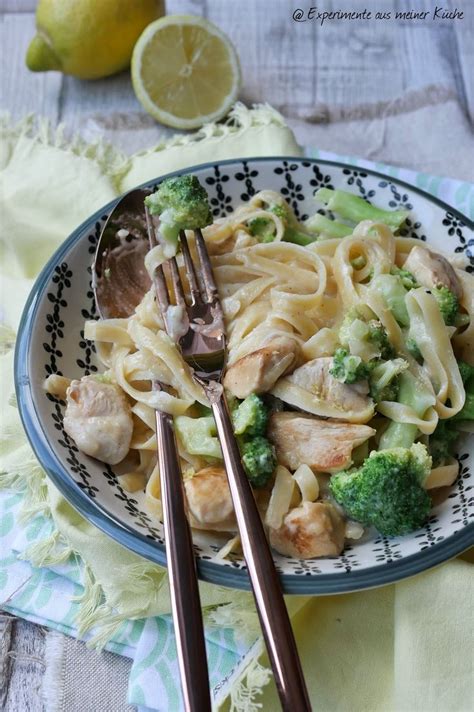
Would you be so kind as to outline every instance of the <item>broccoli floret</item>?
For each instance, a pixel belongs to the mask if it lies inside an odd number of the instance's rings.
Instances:
[[[445,324],[449,326],[454,326],[459,307],[459,301],[455,294],[445,286],[440,286],[432,289],[431,291],[437,302]]]
[[[450,420],[440,420],[435,430],[429,437],[429,448],[433,461],[433,465],[436,466],[443,465],[448,458],[452,455],[452,449],[454,444],[458,438],[459,434],[454,425]]]
[[[462,380],[465,387],[471,387],[471,381],[474,377],[474,366],[471,365],[463,361],[459,361],[458,364],[459,369]]]
[[[371,396],[377,403],[381,401],[396,401],[399,393],[399,375],[408,368],[409,364],[403,359],[400,358],[379,363],[371,370],[369,381],[369,390]]]
[[[462,409],[452,418],[450,420],[460,421],[463,420],[474,420],[474,392],[466,390],[466,396],[464,405]]]
[[[232,413],[235,434],[250,437],[258,435],[264,435],[266,430],[268,419],[268,409],[263,400],[257,395],[252,393],[235,408]]]
[[[364,220],[370,220],[376,222],[381,222],[389,226],[392,230],[396,230],[404,222],[408,215],[408,211],[401,210],[395,211],[388,211],[375,207],[360,197],[344,191],[321,188],[315,194],[315,198],[325,204],[329,210],[339,214],[343,218],[358,223]]]
[[[394,266],[391,271],[391,275],[399,276],[402,282],[405,289],[410,290],[416,288],[420,286],[417,281],[413,274],[407,270]]]
[[[165,179],[154,193],[145,198],[145,203],[151,213],[160,215],[159,235],[167,245],[176,251],[178,237],[180,230],[202,228],[212,223],[212,215],[206,190],[201,185],[197,177],[193,175],[184,175],[178,177]]]
[[[432,461],[425,446],[420,443],[416,443],[409,448],[399,448],[371,453],[360,468],[336,473],[330,480],[330,490],[334,498],[345,510],[349,517],[368,525],[373,525],[382,535],[393,536],[402,535],[415,530],[422,525],[429,513],[432,501],[422,485],[431,471]]]
[[[346,349],[338,348],[333,357],[333,361],[329,373],[340,382],[351,384],[361,380],[367,379],[371,368],[358,356],[350,355]]]
[[[240,443],[241,458],[249,480],[254,487],[262,487],[267,484],[277,464],[277,460],[274,446],[263,436],[257,436]]]
[[[262,398],[253,393],[240,402],[236,400],[230,405],[235,432],[238,440],[242,461],[249,480],[254,487],[262,487],[268,482],[277,464],[276,454],[273,446],[264,436],[268,422],[269,410]]]
[[[248,224],[249,231],[252,236],[257,238],[260,242],[265,243],[272,242],[275,237],[275,225],[272,221],[264,217],[256,217],[249,221]]]
[[[369,393],[373,400],[377,403],[384,401],[390,401],[395,402],[397,399],[399,391],[399,379],[395,376],[384,388],[380,388],[376,386],[371,385]]]
[[[282,220],[286,228],[288,223],[290,215],[289,214],[289,209],[282,204],[275,204],[268,207],[268,211],[273,213]]]
[[[351,350],[351,345],[360,342],[366,342],[373,345],[372,352],[370,358],[380,357],[386,360],[391,358],[395,355],[395,351],[389,341],[387,333],[380,321],[374,319],[367,322],[360,316],[356,309],[352,309],[348,313],[340,326],[338,336],[340,344],[345,348]]]
[[[277,203],[265,207],[266,210],[273,213],[282,220],[285,229],[283,237],[283,241],[290,242],[304,246],[310,244],[316,240],[316,237],[305,232],[300,229],[300,225],[293,214],[290,208],[287,204]]]
[[[405,302],[405,298],[407,293],[400,276],[389,274],[380,274],[372,280],[371,289],[382,294],[388,307],[399,324],[406,327],[409,325],[409,316]]]
[[[466,396],[464,405],[460,412],[459,412],[449,420],[451,421],[474,420],[474,367],[463,361],[459,361],[458,365],[461,377],[465,388]]]
[[[385,360],[389,360],[395,355],[395,351],[388,338],[387,332],[380,321],[376,320],[371,320],[368,324],[369,330],[368,335],[368,339],[371,343],[375,344],[380,351],[380,357]]]

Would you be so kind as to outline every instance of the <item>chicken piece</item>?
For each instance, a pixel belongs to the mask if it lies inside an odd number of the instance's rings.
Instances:
[[[212,467],[203,468],[191,478],[185,480],[184,485],[188,506],[190,525],[197,529],[232,532],[237,529],[232,500],[225,470],[221,467]]]
[[[311,502],[305,501],[299,506],[289,511],[279,529],[269,529],[269,537],[271,546],[278,552],[284,555],[302,559],[337,556],[341,553],[344,545],[345,522],[343,518],[331,503],[325,502]]]
[[[279,336],[260,349],[252,352],[241,358],[230,366],[226,372],[223,383],[225,388],[238,398],[244,399],[252,393],[261,393],[268,392],[282,375],[286,374],[295,366],[299,353],[299,345],[292,337]]]
[[[335,472],[345,468],[351,464],[351,451],[377,432],[372,428],[366,425],[332,422],[293,412],[277,412],[272,414],[269,422],[268,437],[275,446],[278,462],[292,471],[296,470],[301,464],[306,464],[316,472]]]
[[[292,374],[280,379],[270,392],[288,404],[312,414],[328,418],[340,419],[352,423],[364,423],[372,418],[374,411],[374,405],[372,399],[367,395],[368,385],[366,381],[350,385],[342,383],[333,377],[329,372],[332,366],[333,357],[320,357],[308,362],[295,370]]]
[[[130,406],[125,396],[117,385],[101,382],[92,376],[87,376],[79,380],[73,380],[67,390],[67,404],[64,420],[64,427],[66,432],[75,442],[77,446],[82,452],[103,462],[112,465],[119,463],[128,453],[132,436],[133,424]]]
[[[434,287],[444,286],[452,291],[459,300],[462,296],[462,288],[459,280],[453,268],[446,258],[439,254],[431,251],[425,247],[415,246],[411,251],[402,268],[412,273],[421,285],[429,288]]]

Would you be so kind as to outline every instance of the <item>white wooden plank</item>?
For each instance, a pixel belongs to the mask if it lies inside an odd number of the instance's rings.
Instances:
[[[5,706],[5,712],[45,712],[40,693],[43,675],[45,667],[43,659],[44,649],[44,632],[41,627],[17,618],[14,624],[14,631],[10,653],[10,666]]]
[[[29,113],[39,114],[50,117],[54,123],[58,118],[58,102],[62,81],[62,75],[56,72],[40,73],[33,73],[27,70],[25,63],[26,50],[30,41],[34,34],[34,14],[7,14],[0,16],[0,45],[1,51],[0,98],[2,109],[10,111],[13,117],[20,118]]]
[[[24,13],[22,12],[34,13],[36,9],[37,0],[0,0],[0,12],[6,13],[11,12]]]
[[[166,14],[170,15],[173,14],[189,14],[202,16],[206,16],[206,4],[205,0],[166,0]]]
[[[93,114],[108,115],[118,112],[141,112],[141,106],[135,96],[128,71],[107,78],[90,81],[81,80],[65,75],[59,108],[59,120],[67,122],[72,128],[77,128],[84,124],[84,119]]]
[[[474,15],[473,8],[471,5],[470,12],[466,12],[466,18],[465,22],[456,24],[454,28],[454,32],[456,40],[456,55],[462,79],[466,104],[466,108],[472,123],[474,124]]]
[[[314,100],[314,82],[313,45],[314,29],[311,23],[303,23],[296,28],[291,16],[293,5],[286,0],[276,0],[271,3],[271,11],[267,3],[244,0],[238,3],[223,3],[216,0],[206,0],[207,16],[227,33],[237,49],[242,67],[243,80],[242,99],[250,103],[267,101],[275,106],[312,104]]]
[[[167,14],[182,14],[186,13],[197,14],[203,14],[203,9],[205,4],[205,0],[166,0],[166,10]],[[39,0],[0,0],[0,11],[5,13],[16,12],[20,13],[25,12],[35,12]]]
[[[372,27],[367,24],[355,26],[350,23],[344,25],[331,27],[318,27],[316,41],[317,53],[316,57],[317,75],[317,101],[330,105],[349,106],[387,100],[398,96],[404,91],[404,78],[397,60],[399,53],[399,36],[388,24],[383,22]]]
[[[286,0],[275,0],[269,14],[267,2],[260,0],[242,0],[238,3],[226,3],[220,0],[167,0],[168,13],[187,12],[206,15],[228,34],[236,46],[242,63],[244,82],[241,98],[248,102],[268,101],[291,115],[308,114],[317,103],[346,106],[394,99],[406,90],[432,83],[441,83],[455,88],[462,100],[467,93],[473,102],[472,73],[467,71],[473,50],[469,41],[469,27],[457,36],[467,60],[461,63],[457,58],[453,22],[437,26],[426,22],[328,23],[322,28],[315,22],[297,23],[291,19],[294,4]],[[7,16],[4,21],[4,53],[14,59],[4,64],[2,103],[19,115],[31,110],[62,118],[74,128],[82,128],[92,118],[100,124],[104,116],[116,113],[140,115],[139,124],[143,122],[143,113],[135,98],[127,74],[95,82],[80,82],[69,77],[64,80],[62,92],[60,75],[53,73],[33,75],[24,69],[24,53],[33,31],[33,15]],[[409,0],[398,0],[391,8],[406,9],[410,4]],[[16,8],[27,8],[27,0],[15,0]],[[336,9],[337,3],[327,1],[325,9]],[[431,4],[429,0],[420,0],[420,8]],[[470,79],[471,90],[466,90],[466,76]],[[59,100],[59,109],[55,110],[55,100]]]

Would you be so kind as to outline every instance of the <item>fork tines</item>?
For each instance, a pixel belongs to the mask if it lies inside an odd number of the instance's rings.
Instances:
[[[180,231],[180,243],[185,266],[186,274],[188,279],[191,298],[191,303],[194,304],[201,301],[201,294],[193,262],[191,256],[187,239],[184,231]]]
[[[184,231],[180,231],[180,243],[188,285],[191,305],[202,305],[214,303],[218,298],[217,288],[214,281],[210,259],[207,250],[201,231],[197,229],[194,233],[197,253],[199,258],[199,273],[192,258],[187,238]],[[159,305],[162,312],[166,310],[170,304],[169,294],[165,274],[166,269],[172,286],[176,305],[186,306],[185,293],[176,258],[172,257],[155,270],[155,283]]]
[[[199,285],[194,263],[191,256],[187,239],[184,231],[180,231],[180,241],[186,272],[190,285],[191,297],[194,303],[201,301],[211,303],[217,298],[217,289],[213,277],[211,264],[201,229],[194,230],[195,242],[201,269],[201,275],[206,297],[204,300]]]
[[[185,357],[195,354],[197,331],[201,333],[199,343],[206,353],[221,351],[224,334],[223,315],[207,249],[201,230],[197,229],[194,234],[197,257],[193,260],[187,238],[184,230],[180,231],[179,239],[184,263],[185,280],[181,277],[176,257],[171,258],[155,269],[154,280],[157,301],[168,333],[185,351]],[[150,248],[157,246],[156,231],[158,223],[146,208],[147,225]],[[178,313],[172,310],[172,306],[181,307]],[[188,335],[186,346],[181,339]],[[189,292],[189,304],[185,299]],[[214,325],[211,330],[208,325]]]

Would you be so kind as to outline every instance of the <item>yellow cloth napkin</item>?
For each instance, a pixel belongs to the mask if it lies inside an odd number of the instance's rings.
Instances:
[[[110,147],[66,141],[60,132],[51,132],[45,123],[33,137],[31,121],[17,128],[4,121],[0,154],[0,245],[3,321],[5,325],[1,331],[2,431],[0,442],[0,468],[4,485],[27,487],[26,507],[31,512],[38,508],[51,514],[59,532],[45,542],[34,542],[29,558],[37,565],[59,561],[72,550],[80,553],[86,564],[86,586],[82,614],[82,630],[98,622],[106,623],[102,643],[124,617],[153,615],[169,610],[168,588],[163,570],[126,550],[87,523],[43,476],[29,449],[11,397],[12,342],[21,311],[36,274],[53,250],[82,220],[119,193],[160,174],[208,160],[255,155],[300,155],[300,149],[280,116],[267,106],[250,111],[239,105],[233,113],[233,125],[208,126],[196,135],[183,137],[128,159]],[[372,591],[318,598],[293,597],[289,603],[314,709],[347,712],[435,712],[472,710],[473,592],[472,562],[467,555],[413,579]],[[232,602],[232,610],[243,619],[248,609],[248,626],[257,626],[249,595],[205,584],[201,586],[203,606]],[[264,711],[280,709],[272,682],[266,689],[262,701]]]

